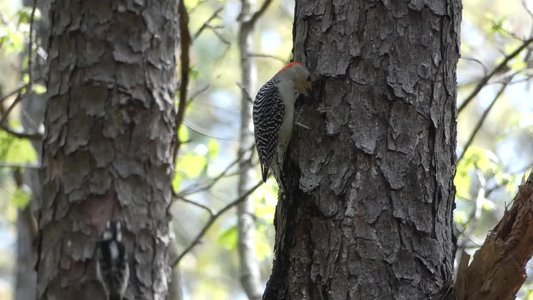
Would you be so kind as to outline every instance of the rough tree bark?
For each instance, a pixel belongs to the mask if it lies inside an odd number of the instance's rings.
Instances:
[[[276,218],[276,241],[273,271],[264,295],[264,299],[414,299],[439,298],[452,284],[455,239],[452,232],[452,214],[454,199],[453,177],[455,165],[456,123],[456,65],[459,53],[460,0],[434,1],[403,1],[297,0],[294,25],[294,58],[308,65],[314,76],[313,98],[315,105],[303,105],[300,120],[311,129],[296,128],[286,166],[289,190],[285,200],[278,203]]]
[[[51,31],[49,50],[48,106],[45,116],[46,135],[43,145],[43,199],[39,219],[38,299],[103,299],[103,292],[95,277],[93,257],[96,243],[108,219],[123,220],[125,226],[124,238],[129,256],[131,274],[126,295],[128,299],[164,299],[170,270],[167,263],[169,204],[171,200],[172,152],[175,145],[174,110],[175,70],[175,43],[177,20],[176,2],[168,1],[105,1],[101,0],[81,1],[64,0],[52,2],[50,15]]]
[[[470,257],[466,252],[462,254],[461,261],[458,268],[455,289],[457,300],[471,300],[482,299],[486,300],[515,299],[520,288],[524,283],[527,277],[526,266],[533,254],[533,173],[530,173],[528,180],[521,185],[518,192],[513,201],[511,207],[504,215],[500,221],[488,235],[482,247],[476,252],[470,266],[468,262]]]

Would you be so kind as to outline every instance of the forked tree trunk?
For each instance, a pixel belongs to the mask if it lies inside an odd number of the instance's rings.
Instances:
[[[45,117],[46,136],[43,145],[43,200],[39,221],[40,234],[38,272],[38,299],[103,299],[103,292],[95,277],[94,261],[95,245],[107,221],[111,219],[123,220],[125,229],[124,238],[129,256],[131,273],[126,299],[164,299],[170,272],[167,262],[169,207],[171,199],[172,154],[175,143],[174,110],[175,72],[175,45],[177,18],[176,3],[171,1],[104,1],[100,0],[82,1],[54,1],[51,7],[51,35],[48,55],[50,71],[48,82],[49,101]]]
[[[452,231],[456,134],[456,65],[459,54],[459,28],[461,16],[460,0],[436,1],[405,1],[297,0],[294,27],[294,57],[309,66],[314,78],[313,100],[303,105],[300,121],[311,129],[297,128],[292,141],[289,160],[286,166],[289,190],[286,200],[279,201],[276,218],[276,253],[273,272],[264,295],[264,299],[412,299],[441,298],[452,282],[455,241]]]

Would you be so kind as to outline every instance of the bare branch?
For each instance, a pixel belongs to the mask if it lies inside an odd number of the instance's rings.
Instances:
[[[207,183],[202,185],[200,184],[193,186],[187,188],[176,195],[179,198],[181,198],[192,194],[210,189],[214,185],[222,178],[227,176],[227,174],[233,167],[239,163],[244,156],[245,153],[239,153],[235,159],[221,172]],[[255,144],[248,149],[248,151],[252,151],[253,147],[255,147]]]
[[[191,95],[187,103],[187,108],[191,105],[196,98],[197,97],[201,94],[207,91],[210,87],[211,86],[207,84],[207,85],[202,88],[198,90],[192,94]]]
[[[33,32],[35,13],[37,5],[37,0],[33,0],[32,11],[31,10],[30,21],[29,35],[28,48],[28,91],[30,92],[32,91],[33,73],[32,67],[33,53]]]
[[[533,253],[533,217],[533,172],[525,183],[521,185],[510,210],[506,212],[496,227],[490,232],[481,248],[475,254],[472,263],[468,266],[469,255],[463,251],[455,285],[457,300],[470,299],[513,299],[526,278],[525,268]]]
[[[268,58],[271,59],[278,61],[284,64],[288,63],[288,60],[282,58],[277,56],[266,54],[258,53],[254,53],[252,54],[248,54],[248,57]]]
[[[10,105],[3,115],[0,119],[0,124],[5,124],[7,118],[16,105],[22,100],[22,95],[19,93],[15,99]]]
[[[459,58],[462,60],[474,62],[481,66],[482,67],[484,76],[486,76],[488,72],[488,68],[487,67],[483,62],[476,58],[472,57],[461,57],[463,58]]]
[[[24,89],[29,86],[26,84],[24,84],[24,85],[12,91],[1,98],[0,99],[0,103],[2,103],[7,99],[16,94],[20,94],[22,91]]]
[[[490,112],[497,101],[503,93],[507,87],[512,77],[508,78],[507,77],[507,82],[503,83],[501,87],[496,94],[493,100],[489,106],[483,113],[479,120],[478,121],[465,145],[461,154],[457,161],[457,164],[462,160],[465,154],[471,145],[474,139],[478,132],[481,128],[485,120],[489,113]]]
[[[4,162],[0,162],[0,168],[4,168],[23,169],[33,169],[37,170],[41,169],[41,166],[37,165],[29,164],[21,164]]]
[[[240,83],[236,83],[236,84],[241,90],[241,91],[246,98],[246,99],[249,103],[253,103],[253,99],[252,98],[248,92]]]
[[[8,127],[4,124],[0,124],[0,129],[1,129],[14,136],[20,138],[25,138],[31,140],[37,141],[42,140],[43,136],[43,134],[39,133],[35,133],[19,132],[12,129]]]
[[[532,20],[533,20],[533,13],[529,8],[527,5],[526,0],[523,0],[521,1],[522,5]]]
[[[206,28],[210,27],[209,24],[211,21],[218,17],[218,15],[223,9],[223,7],[220,7],[211,15],[197,31],[194,35],[194,39],[197,39],[200,35]]]
[[[481,90],[494,75],[504,69],[511,60],[517,56],[532,42],[533,42],[533,38],[528,38],[530,39],[524,41],[520,46],[504,58],[504,60],[493,69],[490,73],[486,75],[480,80],[478,84],[466,99],[461,104],[458,109],[459,114],[477,95]]]
[[[182,196],[180,196],[176,194],[174,194],[174,197],[189,204],[196,206],[208,212],[208,214],[212,217],[214,214],[212,210],[208,207],[202,204],[192,200],[190,200]]]
[[[264,13],[269,6],[271,4],[272,0],[264,0],[259,10],[253,14],[251,18],[246,23],[249,25],[247,26],[253,27],[257,21]]]
[[[185,249],[171,265],[172,267],[176,267],[184,256],[190,252],[200,241],[207,231],[219,217],[229,210],[243,201],[257,189],[264,182],[260,181],[254,186],[240,197],[226,205],[220,210],[209,218],[207,222],[197,235],[192,241],[190,245]]]
[[[189,16],[183,0],[179,0],[178,3],[179,23],[180,43],[180,72],[179,99],[177,112],[175,118],[176,128],[176,132],[178,132],[183,122],[187,103],[187,92],[189,80],[189,76],[190,58],[189,54],[191,43],[191,38],[188,26],[189,26]],[[179,150],[181,143],[178,136],[176,147],[175,145],[173,156],[174,160],[174,165],[177,158],[177,154]]]
[[[37,132],[35,133],[19,132],[12,129],[5,123],[9,115],[16,105],[23,99],[21,93],[22,91],[26,86],[21,87],[10,93],[6,96],[0,100],[0,102],[17,92],[17,98],[13,101],[5,112],[0,119],[0,128],[6,132],[16,137],[21,138],[26,138],[32,140],[40,140],[44,137],[42,134]],[[31,86],[27,85],[29,87]]]

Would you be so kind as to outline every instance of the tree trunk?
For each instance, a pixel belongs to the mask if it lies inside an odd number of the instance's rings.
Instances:
[[[51,33],[49,51],[48,105],[45,117],[46,136],[43,145],[43,201],[39,219],[38,299],[103,299],[103,290],[95,278],[94,258],[95,246],[108,219],[122,220],[124,224],[123,238],[129,255],[130,275],[129,285],[126,293],[127,299],[164,299],[170,272],[167,262],[169,207],[171,199],[172,154],[175,143],[174,110],[175,72],[175,44],[177,20],[176,3],[171,1],[151,2],[129,0],[111,1],[54,1],[51,7]]]
[[[254,61],[250,55],[253,51],[253,32],[254,24],[250,19],[252,16],[252,6],[255,1],[249,0],[241,0],[241,11],[239,17],[238,43],[240,58],[241,84],[241,111],[239,147],[238,157],[242,157],[239,162],[238,193],[238,197],[242,197],[252,186],[252,182],[254,178],[254,171],[252,167],[251,154],[253,143],[253,136],[251,128],[252,105],[249,99],[256,81],[256,69]],[[261,299],[263,288],[260,281],[260,277],[259,266],[254,253],[254,248],[255,242],[254,238],[255,226],[253,217],[254,213],[252,199],[248,198],[237,206],[238,234],[239,267],[240,279],[241,284],[249,300]]]
[[[285,168],[289,189],[285,199],[278,203],[276,218],[276,242],[273,272],[264,295],[264,299],[423,299],[442,296],[452,283],[455,240],[452,231],[454,196],[453,178],[455,165],[456,125],[456,65],[459,54],[459,32],[461,5],[460,0],[399,2],[395,1],[309,1],[297,0],[294,25],[294,57],[310,68],[314,77],[313,99],[303,106],[300,121],[311,129],[296,127]]]
[[[29,203],[25,208],[18,210],[16,226],[17,230],[16,265],[16,282],[14,290],[14,300],[32,300],[36,299],[37,286],[37,274],[35,270],[37,255],[35,246],[33,242],[35,240],[37,231],[36,214],[39,208],[41,200],[41,188],[37,169],[25,169],[22,177],[23,183],[32,189],[32,197]],[[50,31],[50,25],[48,17],[50,2],[49,0],[41,0],[35,3],[41,15],[39,19],[34,21],[33,34],[33,40],[34,50],[32,53],[32,81],[40,84],[44,84],[44,78],[47,74],[45,58],[34,51],[38,47],[47,50]],[[31,91],[24,94],[21,104],[20,120],[25,132],[39,132],[39,129],[42,125],[46,103],[46,94],[37,94]],[[33,140],[31,142],[39,158],[41,157],[41,150],[42,142]],[[23,5],[29,9],[33,9],[33,1],[29,0],[24,0]],[[30,49],[26,49],[24,54],[26,56]],[[41,165],[39,160],[36,165]]]

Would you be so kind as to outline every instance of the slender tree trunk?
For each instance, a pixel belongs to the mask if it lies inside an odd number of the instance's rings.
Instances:
[[[456,65],[459,53],[460,0],[403,2],[399,1],[297,0],[294,25],[294,57],[309,66],[314,78],[313,100],[316,105],[304,105],[301,119],[310,129],[296,128],[286,168],[289,190],[285,201],[278,202],[276,221],[276,242],[273,272],[264,295],[264,299],[415,299],[440,298],[450,286],[452,280],[455,240],[452,231],[452,214],[454,199],[453,177],[455,165],[456,125]]]
[[[255,65],[252,59],[249,55],[253,50],[253,23],[249,22],[252,14],[251,7],[254,1],[248,0],[241,0],[240,26],[238,35],[241,69],[241,82],[242,86],[241,99],[241,117],[239,151],[239,157],[242,157],[239,164],[238,196],[240,197],[244,194],[251,188],[254,175],[251,163],[251,147],[253,144],[253,140],[251,128],[251,103],[249,98],[256,81],[256,70]],[[262,288],[260,282],[260,277],[258,263],[255,257],[254,250],[254,236],[255,226],[253,218],[254,211],[251,199],[248,198],[237,206],[238,229],[239,237],[238,244],[240,268],[240,281],[249,299],[260,299],[262,294]]]
[[[25,169],[22,177],[23,183],[32,189],[32,197],[28,205],[23,209],[18,211],[16,226],[17,230],[17,244],[16,283],[14,293],[15,295],[14,300],[32,300],[36,299],[37,286],[37,275],[35,271],[35,267],[37,255],[34,243],[37,233],[37,227],[35,213],[39,209],[39,205],[41,201],[41,187],[36,169]],[[42,124],[46,103],[46,95],[33,93],[31,90],[23,96],[21,107],[20,119],[25,132],[38,132]],[[39,19],[34,21],[33,46],[36,48],[47,49],[50,30],[50,26],[48,16],[50,4],[50,0],[41,0],[35,3],[41,15]],[[47,65],[44,56],[34,49],[32,60],[32,81],[43,84],[47,73],[46,68]],[[32,146],[41,158],[41,142],[32,141]],[[33,1],[27,0],[22,3],[30,10],[33,6]],[[41,165],[39,160],[36,165]]]
[[[167,261],[169,208],[171,197],[172,155],[175,144],[174,110],[175,72],[175,45],[177,17],[176,3],[169,1],[66,1],[53,1],[50,14],[51,30],[49,52],[48,105],[45,117],[46,136],[43,145],[43,201],[39,219],[38,299],[103,299],[103,290],[95,279],[94,256],[95,246],[107,221],[113,219],[125,222],[123,238],[129,255],[130,279],[126,295],[128,299],[164,299],[170,274]]]

